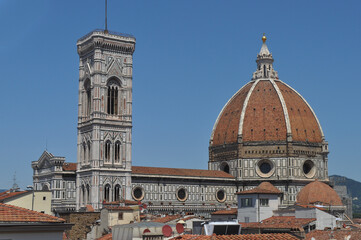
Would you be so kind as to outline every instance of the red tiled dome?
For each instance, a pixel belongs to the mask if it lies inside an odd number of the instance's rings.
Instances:
[[[337,206],[341,206],[343,205],[341,200],[336,191],[326,184],[317,180],[315,180],[315,181],[308,184],[304,187],[301,190],[298,194],[296,203],[298,204],[305,205],[312,205],[317,204],[326,205]]]
[[[240,89],[226,104],[219,115],[214,126],[211,137],[211,146],[215,146],[225,144],[236,143],[239,135],[243,142],[276,141],[287,141],[287,136],[292,137],[292,141],[319,143],[323,142],[323,135],[321,127],[317,118],[310,106],[300,94],[283,82],[277,79],[268,79],[252,80]]]

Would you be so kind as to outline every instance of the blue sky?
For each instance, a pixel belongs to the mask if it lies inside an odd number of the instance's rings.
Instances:
[[[340,174],[361,181],[360,167],[361,99],[361,60],[361,25],[361,1],[168,1],[124,1],[108,0],[108,25],[110,30],[133,34],[137,40],[134,57],[133,96],[133,165],[177,167],[184,168],[207,168],[209,139],[213,125],[222,107],[237,90],[249,81],[256,66],[255,60],[261,46],[261,36],[264,31],[268,38],[268,46],[275,59],[274,66],[282,80],[300,92],[317,113],[330,147],[329,174]],[[96,28],[104,28],[104,0],[61,1],[37,0],[28,1],[0,0],[0,24],[1,28],[0,47],[1,84],[0,105],[1,110],[0,139],[1,166],[0,171],[0,188],[10,188],[15,170],[19,185],[23,187],[32,183],[31,161],[37,160],[46,147],[54,155],[65,156],[68,162],[76,162],[76,140],[78,85],[78,56],[76,50],[76,40]]]

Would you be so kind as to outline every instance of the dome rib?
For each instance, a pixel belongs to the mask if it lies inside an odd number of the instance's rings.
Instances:
[[[217,145],[221,144],[216,140],[216,144],[214,136],[216,132],[220,119],[222,118],[224,113],[225,113],[227,108],[230,107],[230,103],[232,103],[235,99],[239,97],[242,98],[242,96],[241,96],[243,92],[247,92],[248,93],[250,86],[254,83],[250,82],[248,83],[242,87],[229,99],[220,112],[213,127],[210,140],[210,145]],[[241,101],[243,106],[243,102],[241,98],[240,101],[240,103]],[[238,127],[238,124],[237,125]],[[237,131],[238,133],[238,130]]]
[[[253,84],[249,92],[248,93],[246,98],[244,102],[241,114],[240,119],[238,130],[238,135],[241,136],[242,136],[243,132],[243,126],[245,114],[249,100],[252,94],[254,89],[257,85],[260,80],[256,80]]]
[[[281,84],[293,91],[293,92],[297,94],[297,95],[302,101],[308,107],[312,114],[313,118],[316,121],[319,132],[320,130],[321,139],[314,139],[315,142],[322,142],[325,138],[324,139],[324,134],[320,123],[314,111],[307,101],[304,99],[302,95],[290,86],[287,84],[281,81],[277,82],[277,84],[278,88],[282,88],[281,85]],[[295,141],[296,139],[295,135],[294,137],[295,132],[293,130],[292,132],[292,137]],[[301,118],[302,124],[305,126],[305,123],[303,118]],[[295,127],[293,123],[292,125],[292,121],[290,118],[291,126],[294,127]],[[291,101],[286,101],[289,102],[293,102]],[[288,107],[290,107],[286,105],[288,104],[285,105]],[[311,129],[313,128],[311,127],[310,127]],[[300,140],[303,141],[303,140],[304,139]],[[306,130],[306,127],[304,127],[305,128]],[[315,136],[314,138],[316,138]],[[286,97],[287,99],[287,96]]]

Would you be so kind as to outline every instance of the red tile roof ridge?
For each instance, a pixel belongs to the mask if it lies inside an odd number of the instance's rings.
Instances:
[[[9,190],[7,191],[6,191],[1,194],[0,195],[0,201],[13,197],[19,195],[29,192],[27,191],[18,191],[12,192]]]
[[[65,222],[65,219],[60,218],[43,213],[42,213],[24,208],[12,205],[0,203],[0,222],[54,222],[61,223]]]
[[[303,208],[314,208],[324,211],[327,209],[320,207],[312,205],[307,205],[297,204],[295,205]]]
[[[233,208],[229,209],[219,210],[211,213],[211,215],[232,215],[237,214],[238,209],[236,208]]]
[[[288,233],[269,233],[265,234],[252,234],[230,235],[215,235],[211,236],[203,235],[187,235],[189,234],[179,236],[171,239],[172,240],[299,240],[299,238]]]
[[[179,176],[186,176],[203,177],[207,177],[226,178],[232,178],[234,179],[235,177],[223,171],[217,170],[194,169],[173,168],[157,167],[155,167],[133,166],[132,167],[132,173],[137,174],[158,175]]]
[[[153,222],[166,223],[172,221],[176,219],[181,218],[181,215],[177,214],[179,215],[168,215],[164,217],[156,218],[158,219],[153,220]]]
[[[269,218],[265,219],[261,222],[240,223],[243,229],[244,228],[260,228],[281,229],[290,229],[290,228],[294,229],[301,228],[306,225],[312,222],[316,221],[316,219],[314,218],[297,218],[294,216],[274,216]]]
[[[249,194],[282,194],[282,192],[269,182],[265,181],[264,181],[256,187],[252,189],[246,190],[239,192],[235,193],[238,195]]]

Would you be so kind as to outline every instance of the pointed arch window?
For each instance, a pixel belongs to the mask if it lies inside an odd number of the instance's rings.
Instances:
[[[85,203],[88,204],[90,203],[90,187],[87,183],[86,190],[86,198]]]
[[[105,154],[105,162],[110,162],[110,157],[111,153],[110,155],[111,147],[111,143],[110,141],[106,141],[105,146],[104,152]]]
[[[86,163],[87,161],[87,148],[85,143],[84,142],[82,148],[83,146],[83,157],[82,155],[83,159],[83,163]]]
[[[84,85],[86,100],[86,102],[84,102],[85,108],[84,107],[85,112],[84,110],[86,116],[90,116],[91,110],[91,101],[92,103],[91,95],[91,91],[90,80],[88,79],[86,79]]]
[[[118,98],[120,86],[119,80],[113,77],[108,82],[107,87],[108,85],[107,96],[107,113],[111,115],[118,115],[119,103],[118,105],[119,100],[119,96]]]
[[[104,201],[109,202],[110,200],[110,185],[108,184],[106,184],[104,188]]]
[[[87,145],[88,145],[88,148],[87,159],[86,163],[90,163],[89,162],[91,159],[91,144],[89,141]]]
[[[114,201],[120,201],[120,186],[118,183],[114,188]]]
[[[121,144],[118,140],[115,144],[114,155],[115,163],[120,163],[121,157]]]
[[[80,200],[82,206],[83,205],[85,204],[85,198],[86,194],[85,193],[85,189],[84,185],[82,185],[81,190],[81,197],[80,195],[81,201]]]

